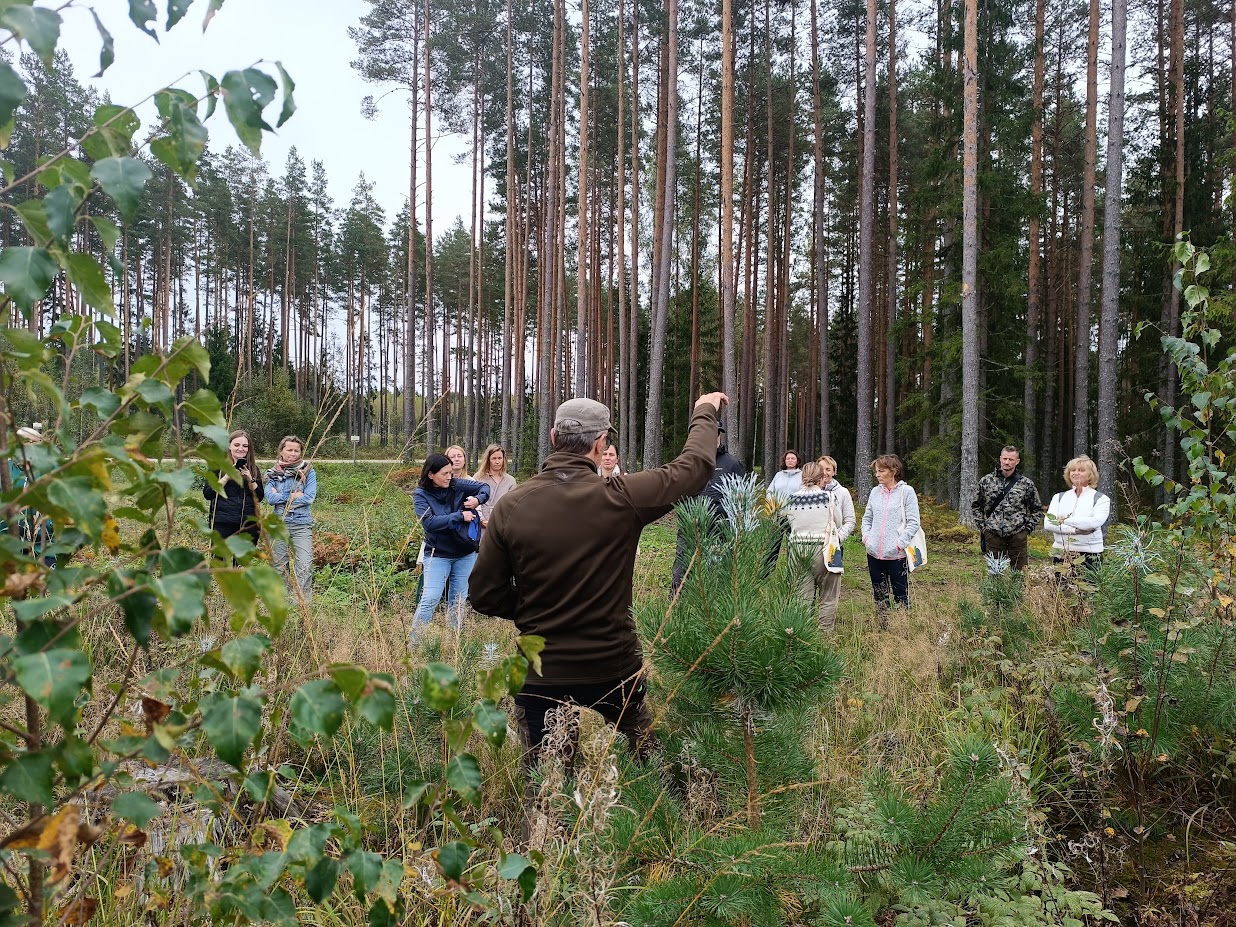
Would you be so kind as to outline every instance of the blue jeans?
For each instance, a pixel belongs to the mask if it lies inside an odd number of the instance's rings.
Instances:
[[[290,544],[281,541],[272,543],[272,552],[275,566],[284,576],[293,604],[298,601],[292,579],[294,574],[295,582],[306,602],[310,601],[312,596],[313,550],[312,525],[288,525],[286,528]],[[289,573],[289,553],[293,572]]]
[[[423,567],[423,589],[413,620],[413,632],[428,624],[446,589],[449,579],[450,593],[448,604],[448,614],[455,628],[461,628],[467,607],[468,580],[477,556],[474,552],[458,558],[449,558],[436,555],[431,550],[426,552]]]

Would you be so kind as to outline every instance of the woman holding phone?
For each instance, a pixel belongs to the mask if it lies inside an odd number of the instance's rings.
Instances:
[[[260,471],[253,458],[252,442],[246,430],[237,430],[229,433],[228,458],[239,474],[240,482],[234,480],[225,472],[215,471],[223,490],[218,492],[207,480],[202,493],[209,504],[209,527],[225,538],[238,533],[246,533],[256,545],[259,537],[258,502],[264,498],[264,488]]]

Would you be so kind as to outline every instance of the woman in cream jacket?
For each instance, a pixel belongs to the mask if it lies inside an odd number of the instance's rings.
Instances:
[[[1053,535],[1052,561],[1058,563],[1083,559],[1087,567],[1098,566],[1104,546],[1103,527],[1110,516],[1110,499],[1096,489],[1099,479],[1097,468],[1088,456],[1083,455],[1070,460],[1064,469],[1064,478],[1071,488],[1053,496],[1044,523],[1044,529]]]

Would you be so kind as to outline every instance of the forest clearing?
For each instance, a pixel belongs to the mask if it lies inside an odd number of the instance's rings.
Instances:
[[[166,924],[847,927],[1232,927],[1236,922],[1236,336],[1232,312],[1236,249],[1236,11],[1211,0],[984,0],[904,3],[356,0],[347,32],[299,40],[327,0],[301,0],[261,35],[277,54],[311,53],[302,77],[281,57],[215,67],[219,21],[259,22],[242,0],[131,0],[125,12],[43,0],[0,0],[0,925]],[[643,665],[632,687],[656,737],[626,736],[554,695],[556,719],[532,736],[527,705],[559,652],[545,635],[516,631],[529,601],[601,580]],[[318,77],[341,87],[340,66],[369,87],[345,104],[396,130],[407,169],[406,197],[381,202],[364,172],[337,202],[324,160],[290,146],[281,174],[263,156],[292,118],[338,133]],[[542,470],[604,504],[530,519],[506,574],[493,565],[514,505]],[[521,587],[519,557],[566,536],[601,552],[585,573]],[[173,53],[179,80],[115,100],[106,74],[122,56],[149,63],[198,24],[202,35]],[[794,508],[851,501],[859,519],[881,511],[879,536],[801,533]],[[496,619],[456,611],[473,562],[487,570]],[[592,530],[603,508],[635,512],[644,532]],[[632,611],[611,580],[635,558]],[[657,482],[700,498],[632,500]],[[440,182],[447,160],[469,167],[467,183]],[[1021,505],[1007,534],[992,513]],[[1011,549],[1030,534],[1024,574]]]

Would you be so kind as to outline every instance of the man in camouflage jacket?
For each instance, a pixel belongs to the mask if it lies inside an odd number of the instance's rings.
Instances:
[[[1028,563],[1028,537],[1039,525],[1043,517],[1041,500],[1037,488],[1031,479],[1018,471],[1021,456],[1015,447],[1007,446],[1001,451],[999,467],[979,480],[977,495],[973,502],[974,522],[982,533],[983,549],[986,553],[1009,558],[1013,569],[1024,570]]]

